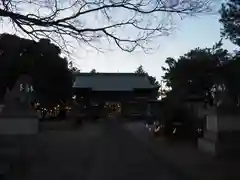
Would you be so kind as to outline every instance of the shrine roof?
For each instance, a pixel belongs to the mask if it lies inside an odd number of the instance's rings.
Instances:
[[[133,73],[76,73],[76,77],[75,81],[73,85],[73,88],[89,88],[93,90],[94,91],[131,91],[135,89],[149,89],[156,88],[155,86],[151,85],[150,81],[146,75],[137,74]]]

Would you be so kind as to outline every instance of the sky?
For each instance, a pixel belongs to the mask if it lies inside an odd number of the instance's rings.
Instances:
[[[158,81],[161,81],[161,77],[163,74],[161,67],[165,65],[165,61],[167,57],[172,57],[177,59],[178,57],[183,55],[190,50],[198,47],[203,48],[207,47],[211,47],[220,40],[220,31],[221,25],[218,20],[220,18],[218,12],[214,15],[204,15],[197,17],[186,18],[182,20],[176,20],[177,28],[170,36],[159,38],[158,44],[160,44],[159,48],[152,53],[151,54],[147,54],[142,51],[133,52],[131,53],[125,52],[119,49],[113,50],[104,51],[104,53],[101,53],[92,48],[85,48],[86,44],[83,43],[83,46],[78,46],[76,43],[76,48],[74,48],[74,52],[71,54],[75,63],[74,64],[83,72],[88,72],[95,68],[97,72],[134,72],[138,66],[142,65],[145,70],[152,76],[155,76]],[[235,49],[237,49],[229,40],[225,40],[223,47],[227,49],[231,52]],[[3,32],[11,32],[8,26],[12,26],[12,23],[4,23],[1,28]],[[98,47],[105,46],[104,41],[102,45],[98,43]],[[87,20],[92,23],[95,21]],[[218,5],[220,5],[219,0],[215,0],[218,1]],[[225,0],[221,0],[222,3]],[[176,1],[178,0],[171,0]]]
[[[167,57],[172,57],[177,58],[182,55],[186,53],[190,50],[194,48],[201,47],[199,48],[211,47],[220,40],[220,31],[221,25],[218,21],[220,15],[206,15],[208,16],[193,17],[177,22],[177,30],[169,36],[161,38],[161,41],[159,42],[160,46],[155,52],[150,54],[146,54],[143,52],[137,52],[129,53],[121,51],[122,50],[109,51],[102,53],[93,50],[88,52],[79,50],[75,54],[75,63],[77,63],[80,68],[81,72],[88,72],[92,69],[96,69],[97,72],[131,72],[135,71],[138,66],[142,65],[145,70],[152,76],[156,77],[159,82],[163,73],[161,67],[165,65],[165,61]],[[230,52],[237,48],[229,41],[224,40],[223,48],[227,48]]]

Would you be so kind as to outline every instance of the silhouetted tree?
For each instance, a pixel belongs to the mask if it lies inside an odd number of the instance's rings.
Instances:
[[[230,39],[233,43],[238,45],[239,47],[240,45],[240,5],[240,1],[238,0],[228,0],[226,3],[222,4],[222,7],[220,11],[221,17],[219,21],[223,26],[223,28],[221,30],[222,35]]]
[[[173,92],[177,93],[179,97],[183,97],[190,94],[195,94],[200,96],[204,96],[208,92],[209,92],[213,85],[218,83],[222,83],[223,79],[222,69],[223,65],[229,61],[229,56],[228,51],[221,48],[221,41],[214,46],[215,47],[202,49],[198,48],[194,49],[187,53],[183,56],[180,56],[178,60],[171,58],[167,58],[166,63],[168,67],[161,67],[165,73],[163,79],[166,83],[166,85],[170,87],[173,91]]]
[[[55,42],[64,46],[67,41],[65,41],[65,37],[71,37],[77,40],[81,43],[91,44],[97,40],[101,40],[104,38],[114,43],[123,50],[128,51],[132,51],[137,47],[145,48],[150,46],[146,41],[161,36],[168,35],[173,27],[172,24],[173,16],[181,16],[181,18],[211,11],[211,0],[199,0],[177,1],[151,1],[153,0],[137,1],[131,0],[109,1],[95,0],[97,1],[86,0],[82,1],[76,0],[57,1],[53,0],[43,1],[15,0],[17,1],[7,0],[2,0],[0,4],[0,16],[5,23],[9,23],[9,19],[16,31],[22,31],[34,39],[38,39],[43,37],[48,38],[52,38]],[[99,18],[93,18],[97,16]]]
[[[142,65],[140,65],[134,73],[141,74],[146,74],[148,73],[144,70]]]
[[[89,72],[92,73],[96,73],[96,69],[93,69]]]
[[[236,55],[237,56],[233,56],[231,60],[226,63],[222,69],[222,76],[227,89],[228,94],[231,98],[232,101],[233,99],[233,104],[239,106],[240,104],[240,83],[238,78],[240,75],[240,57]]]
[[[61,102],[65,102],[69,98],[71,98],[72,92],[72,73],[68,67],[68,63],[67,59],[60,57],[60,49],[54,45],[49,42],[40,40],[35,46],[32,52],[35,54],[30,55],[33,60],[33,64],[30,70],[30,74],[32,75],[34,82],[34,89],[35,87],[37,97],[41,100],[41,102],[47,105],[55,104]]]
[[[66,59],[60,57],[60,48],[50,43],[50,41],[46,39],[42,39],[38,42],[30,40],[20,38],[16,36],[5,34],[3,34],[0,39],[0,49],[2,53],[0,57],[1,61],[1,72],[4,72],[4,76],[1,76],[1,92],[2,98],[5,93],[5,89],[7,88],[11,89],[18,77],[22,74],[26,74],[30,75],[33,79],[33,85],[35,90],[36,96],[41,102],[43,104],[49,105],[58,103],[60,101],[66,101],[66,99],[71,97],[72,83],[72,73],[68,67],[68,63]]]
[[[163,105],[161,109],[164,118],[166,130],[172,133],[173,122],[181,122],[182,124],[184,134],[192,137],[196,135],[196,128],[203,128],[204,126],[203,121],[200,121],[196,124],[198,117],[191,108],[191,102],[195,98],[202,101],[202,103],[207,102],[209,103],[212,102],[212,97],[205,95],[210,93],[214,85],[227,85],[227,81],[230,80],[226,78],[226,74],[231,75],[226,71],[232,69],[226,66],[232,61],[232,58],[228,51],[222,48],[222,42],[220,41],[211,48],[196,48],[179,57],[178,59],[171,58],[167,58],[165,62],[166,62],[167,66],[162,68],[164,72],[163,80],[165,81],[170,90],[166,93],[166,97],[162,99]],[[190,106],[185,106],[186,102]]]
[[[151,76],[144,70],[142,65],[140,65],[134,73],[138,74],[142,74],[147,76],[151,85],[154,85],[152,86],[156,87],[156,90],[154,96],[156,99],[160,96],[159,90],[158,92],[160,85],[158,81],[157,81],[155,77]]]

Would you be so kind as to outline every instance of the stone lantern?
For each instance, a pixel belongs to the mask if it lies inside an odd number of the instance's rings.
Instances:
[[[191,109],[199,118],[201,118],[205,116],[206,109],[205,108],[205,101],[204,97],[197,95],[191,95],[187,97],[184,102],[185,102],[185,105],[189,108],[187,109]]]
[[[206,152],[215,156],[230,156],[235,154],[235,151],[238,155],[240,148],[240,116],[227,113],[219,112],[219,108],[223,101],[224,94],[225,88],[223,85],[214,85],[211,91],[213,99],[213,103],[214,102],[212,106],[207,107],[206,129],[204,132],[204,137],[199,139],[198,140],[198,148],[202,151]]]
[[[205,98],[204,96],[196,95],[197,94],[193,94],[184,99],[184,104],[191,113],[197,116],[193,116],[198,118],[193,118],[192,121],[194,130],[196,131],[198,135],[197,137],[202,136],[203,131],[206,117],[206,113]]]

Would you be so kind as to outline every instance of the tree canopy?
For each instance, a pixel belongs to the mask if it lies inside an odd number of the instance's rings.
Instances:
[[[222,35],[229,39],[235,44],[239,46],[240,46],[240,1],[238,0],[228,0],[226,3],[222,4],[222,9],[221,7],[220,13],[221,15],[220,22],[223,26],[223,28],[221,30]]]
[[[168,97],[176,101],[180,102],[186,98],[191,95],[196,95],[200,97],[203,97],[212,90],[213,87],[217,85],[218,86],[220,85],[225,88],[225,92],[233,101],[235,106],[239,100],[240,94],[240,84],[237,79],[240,74],[240,60],[238,55],[232,54],[226,50],[222,48],[222,42],[220,41],[211,48],[203,48],[205,49],[198,48],[191,50],[187,53],[180,57],[176,60],[173,58],[167,58],[166,61],[167,67],[161,67],[165,73],[163,77],[162,77],[166,84],[171,89],[168,93]]]
[[[162,79],[167,83],[165,84],[173,89],[177,89],[185,92],[182,93],[193,93],[201,95],[205,94],[213,85],[215,83],[219,80],[219,72],[221,67],[228,59],[228,52],[221,48],[221,41],[215,45],[215,46],[211,48],[207,48],[203,49],[197,48],[190,51],[176,60],[172,58],[167,58],[166,63],[168,67],[163,67],[165,74]]]
[[[142,65],[140,65],[136,70],[134,73],[138,74],[142,74],[147,76],[151,84],[152,85],[156,87],[156,91],[154,95],[154,96],[156,99],[160,96],[160,92],[159,94],[158,90],[160,86],[159,82],[157,81],[155,77],[151,76],[144,70]]]
[[[148,75],[148,73],[144,70],[142,65],[141,65],[136,69],[135,73],[138,74],[143,74]]]
[[[4,23],[12,24],[12,27],[16,30],[24,33],[34,39],[48,38],[62,46],[66,46],[67,37],[75,38],[80,43],[84,42],[86,44],[93,45],[95,41],[105,39],[116,44],[120,49],[127,51],[132,51],[137,47],[145,48],[149,46],[148,41],[160,36],[168,35],[174,27],[172,22],[178,17],[182,18],[203,13],[210,12],[212,8],[212,0],[196,0],[180,1],[159,0],[155,1],[151,0],[120,0],[116,1],[108,0],[68,0],[64,1],[58,0],[40,0],[36,1],[22,0],[2,0],[0,3],[0,15]]]
[[[89,72],[92,73],[96,73],[96,69],[93,69]]]
[[[41,101],[42,104],[49,105],[58,103],[61,101],[65,101],[66,99],[71,97],[72,81],[72,73],[68,67],[68,63],[66,59],[60,57],[60,48],[50,43],[49,39],[42,39],[38,42],[30,40],[20,38],[16,36],[6,34],[2,34],[0,40],[0,46],[1,54],[0,58],[1,62],[1,72],[4,72],[1,78],[1,93],[2,99],[6,89],[7,88],[11,89],[15,82],[21,74],[27,74],[31,76],[33,80],[33,85],[37,99]]]

